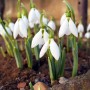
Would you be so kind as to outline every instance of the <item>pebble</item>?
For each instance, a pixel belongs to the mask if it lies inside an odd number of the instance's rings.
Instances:
[[[69,80],[63,77],[60,77],[59,80],[60,85],[61,84],[64,84]]]
[[[48,86],[42,82],[38,82],[33,86],[34,90],[40,90],[38,89],[43,90],[48,90]]]

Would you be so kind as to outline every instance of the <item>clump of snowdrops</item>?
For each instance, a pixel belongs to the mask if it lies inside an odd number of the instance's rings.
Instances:
[[[66,56],[66,50],[68,53],[69,49],[72,49],[73,61],[72,77],[74,77],[76,74],[77,76],[78,66],[78,44],[77,40],[78,36],[78,31],[79,33],[80,40],[81,38],[84,30],[82,24],[79,24],[78,29],[76,27],[75,22],[75,18],[74,11],[70,4],[66,1],[68,0],[63,0],[66,6],[66,11],[63,15],[60,20],[60,24],[59,35],[58,33],[59,39],[57,36],[57,39],[54,39],[56,34],[55,35],[56,29],[56,25],[54,19],[48,19],[47,16],[44,11],[40,12],[35,6],[35,5],[32,0],[31,0],[30,4],[30,8],[29,15],[27,11],[27,10],[23,4],[18,0],[18,8],[17,6],[18,13],[18,17],[15,23],[14,23],[10,21],[9,22],[4,20],[4,21],[0,19],[0,35],[2,36],[6,46],[7,51],[10,56],[15,57],[16,63],[18,68],[23,68],[23,60],[17,39],[18,37],[24,40],[24,47],[26,55],[28,67],[31,68],[33,67],[33,55],[34,55],[39,64],[40,58],[41,58],[45,55],[48,62],[49,69],[51,82],[52,83],[59,78],[59,77],[64,75],[64,71]],[[64,40],[64,36],[66,35],[67,39],[67,44],[65,48],[63,44]],[[3,51],[1,47],[1,50],[4,56],[5,56]],[[85,34],[85,38],[86,37],[89,35]],[[33,31],[33,35],[32,33]]]

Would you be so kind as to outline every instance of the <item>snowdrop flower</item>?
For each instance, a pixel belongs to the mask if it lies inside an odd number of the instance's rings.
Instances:
[[[88,32],[85,34],[85,38],[90,39],[90,32]]]
[[[0,35],[5,36],[6,34],[6,33],[2,25],[0,23]]]
[[[43,16],[42,20],[45,25],[49,24],[48,23],[48,19],[44,16]]]
[[[79,36],[82,37],[83,36],[84,28],[83,24],[80,23],[77,28],[78,30]]]
[[[10,22],[9,25],[10,30],[13,32],[14,28],[14,23],[12,22]]]
[[[71,33],[76,37],[78,37],[78,32],[75,24],[70,17],[69,21],[68,22],[67,17],[62,24],[59,30],[59,37],[61,37],[65,35],[70,35]]]
[[[37,46],[37,45],[41,45],[40,46],[44,44],[48,39],[49,35],[46,31],[45,29],[40,29],[40,31],[36,34],[32,40],[31,48],[33,48]]]
[[[0,33],[2,36],[6,36],[6,33],[2,25],[0,23]],[[9,27],[5,27],[6,30],[9,35],[12,35],[12,33]]]
[[[27,31],[28,27],[27,23],[28,25],[27,21],[28,21],[26,17],[27,16],[17,19],[16,24],[15,22],[13,33],[14,39],[16,39],[19,34],[22,38],[25,37],[26,39],[27,35]]]
[[[40,52],[40,58],[43,57],[43,56],[47,51],[50,47],[50,51],[53,57],[57,60],[59,59],[60,55],[59,48],[55,41],[52,39],[51,39],[47,41],[43,46]]]
[[[60,21],[60,25],[62,25],[62,24],[66,18],[66,16],[67,15],[63,14]]]
[[[55,22],[51,20],[52,21],[49,21],[48,25],[51,29],[55,31],[56,27]]]
[[[34,26],[34,24],[39,24],[40,22],[40,12],[35,8],[31,8],[31,9],[28,16],[29,22],[30,29],[31,28],[35,27]]]
[[[78,33],[83,32],[84,32],[84,28],[83,24],[80,23],[77,28],[78,29]]]
[[[88,24],[87,29],[87,31],[90,31],[90,24]]]

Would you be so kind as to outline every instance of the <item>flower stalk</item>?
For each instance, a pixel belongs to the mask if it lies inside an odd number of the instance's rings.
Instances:
[[[6,57],[6,55],[4,50],[1,46],[0,48],[0,52],[2,53],[3,57]]]
[[[14,54],[16,62],[18,68],[22,69],[23,67],[22,57],[20,53],[18,45],[16,40],[14,40],[13,43],[14,44],[13,49]]]
[[[26,40],[25,38],[25,48],[27,60],[28,67],[31,68],[32,68],[33,65],[32,56],[31,43],[32,40],[29,36]]]

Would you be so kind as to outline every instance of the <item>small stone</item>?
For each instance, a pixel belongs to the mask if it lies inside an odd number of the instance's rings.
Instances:
[[[61,84],[64,84],[69,80],[63,77],[60,77],[59,80],[60,85]]]
[[[24,87],[25,89],[26,83],[24,82],[20,82],[17,86],[17,88],[21,90],[25,90]]]
[[[34,90],[48,90],[48,86],[45,84],[41,82],[38,82],[33,86]]]

